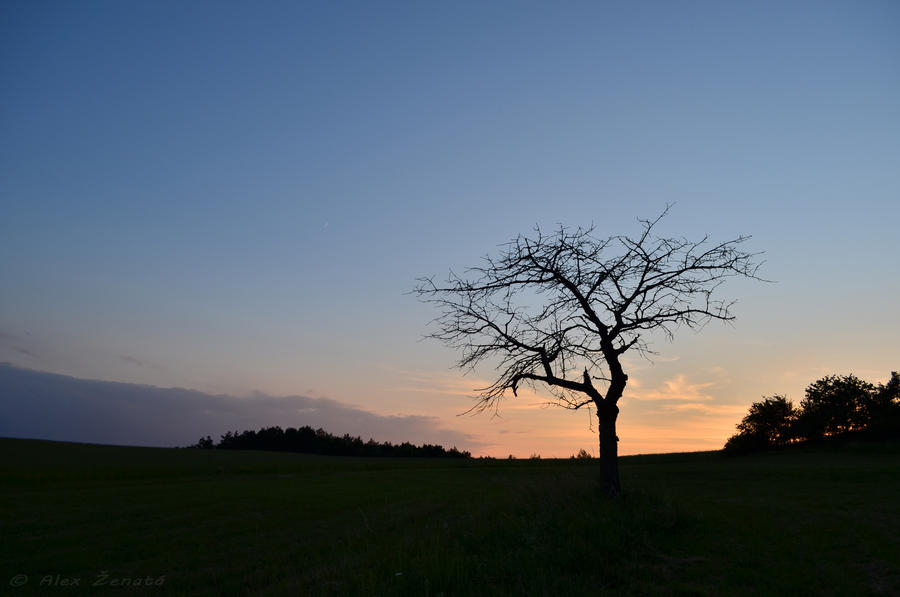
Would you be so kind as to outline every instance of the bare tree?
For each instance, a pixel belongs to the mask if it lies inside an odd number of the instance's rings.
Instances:
[[[594,227],[570,229],[561,226],[552,235],[545,235],[538,226],[530,237],[521,235],[502,246],[498,256],[486,256],[482,266],[471,268],[462,276],[451,272],[445,284],[436,284],[432,278],[419,278],[415,291],[423,301],[434,304],[441,312],[432,323],[435,329],[429,336],[463,352],[457,366],[469,371],[484,361],[496,366],[497,380],[481,391],[473,410],[496,409],[508,390],[515,395],[522,384],[547,387],[557,405],[572,409],[594,406],[598,420],[601,480],[605,492],[614,497],[620,493],[617,453],[616,421],[619,411],[618,404],[628,381],[621,359],[628,350],[649,356],[648,334],[659,329],[670,339],[678,327],[698,328],[711,320],[732,321],[731,301],[723,301],[714,296],[720,285],[731,276],[757,278],[758,254],[740,250],[749,237],[742,236],[717,244],[705,237],[697,241],[656,236],[654,229],[668,211],[651,220],[640,220],[642,232],[638,237],[614,236],[603,239],[594,236]]]

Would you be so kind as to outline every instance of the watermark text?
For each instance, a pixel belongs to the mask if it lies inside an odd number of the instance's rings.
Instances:
[[[150,587],[154,586],[161,587],[165,585],[166,579],[165,575],[127,576],[120,576],[113,574],[106,570],[102,570],[92,577],[71,576],[59,574],[47,574],[30,576],[23,574],[17,574],[9,580],[8,585],[12,587],[22,587],[30,583],[42,587],[83,587],[87,586],[98,587]]]

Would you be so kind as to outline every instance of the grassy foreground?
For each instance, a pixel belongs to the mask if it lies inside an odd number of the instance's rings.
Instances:
[[[715,452],[622,458],[620,469],[625,498],[614,504],[600,499],[593,462],[565,460],[479,461],[341,458],[272,453],[129,448],[0,439],[0,595],[94,594],[143,595],[601,595],[605,594],[734,595],[786,594],[807,595],[900,594],[900,445],[890,444],[726,458]]]

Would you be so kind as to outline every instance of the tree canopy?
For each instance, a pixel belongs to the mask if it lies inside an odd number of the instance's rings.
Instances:
[[[278,451],[341,456],[429,457],[471,458],[470,452],[458,450],[455,446],[447,450],[441,445],[425,444],[419,446],[406,442],[395,444],[388,442],[376,442],[373,438],[365,442],[358,436],[345,435],[337,436],[320,429],[314,429],[309,426],[283,429],[277,426],[253,430],[228,432],[222,436],[217,444],[209,435],[189,447],[205,449]]]
[[[852,375],[829,375],[814,382],[806,388],[805,395],[797,409],[783,396],[774,396],[752,404],[748,413],[737,427],[738,432],[726,441],[725,450],[729,452],[745,452],[781,446],[790,443],[844,437],[849,435],[875,437],[900,437],[900,374],[893,372],[888,382],[877,386]]]

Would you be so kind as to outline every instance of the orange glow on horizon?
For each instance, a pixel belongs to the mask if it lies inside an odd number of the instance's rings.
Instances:
[[[463,415],[474,403],[475,389],[490,385],[488,380],[445,372],[439,375],[416,374],[404,375],[405,385],[389,388],[395,392],[417,395],[434,408],[429,413],[440,417],[444,425],[469,434],[483,445],[471,450],[474,456],[506,457],[510,454],[522,459],[536,453],[545,458],[567,458],[582,449],[598,456],[597,425],[593,410],[587,407],[574,411],[551,405],[552,397],[538,389],[520,388],[517,398],[510,395],[502,400],[497,409],[475,414]],[[620,455],[711,450],[721,449],[746,410],[747,404],[726,403],[721,395],[728,381],[721,371],[708,372],[709,379],[698,381],[682,372],[658,381],[633,378],[620,404],[621,411],[617,424]]]

